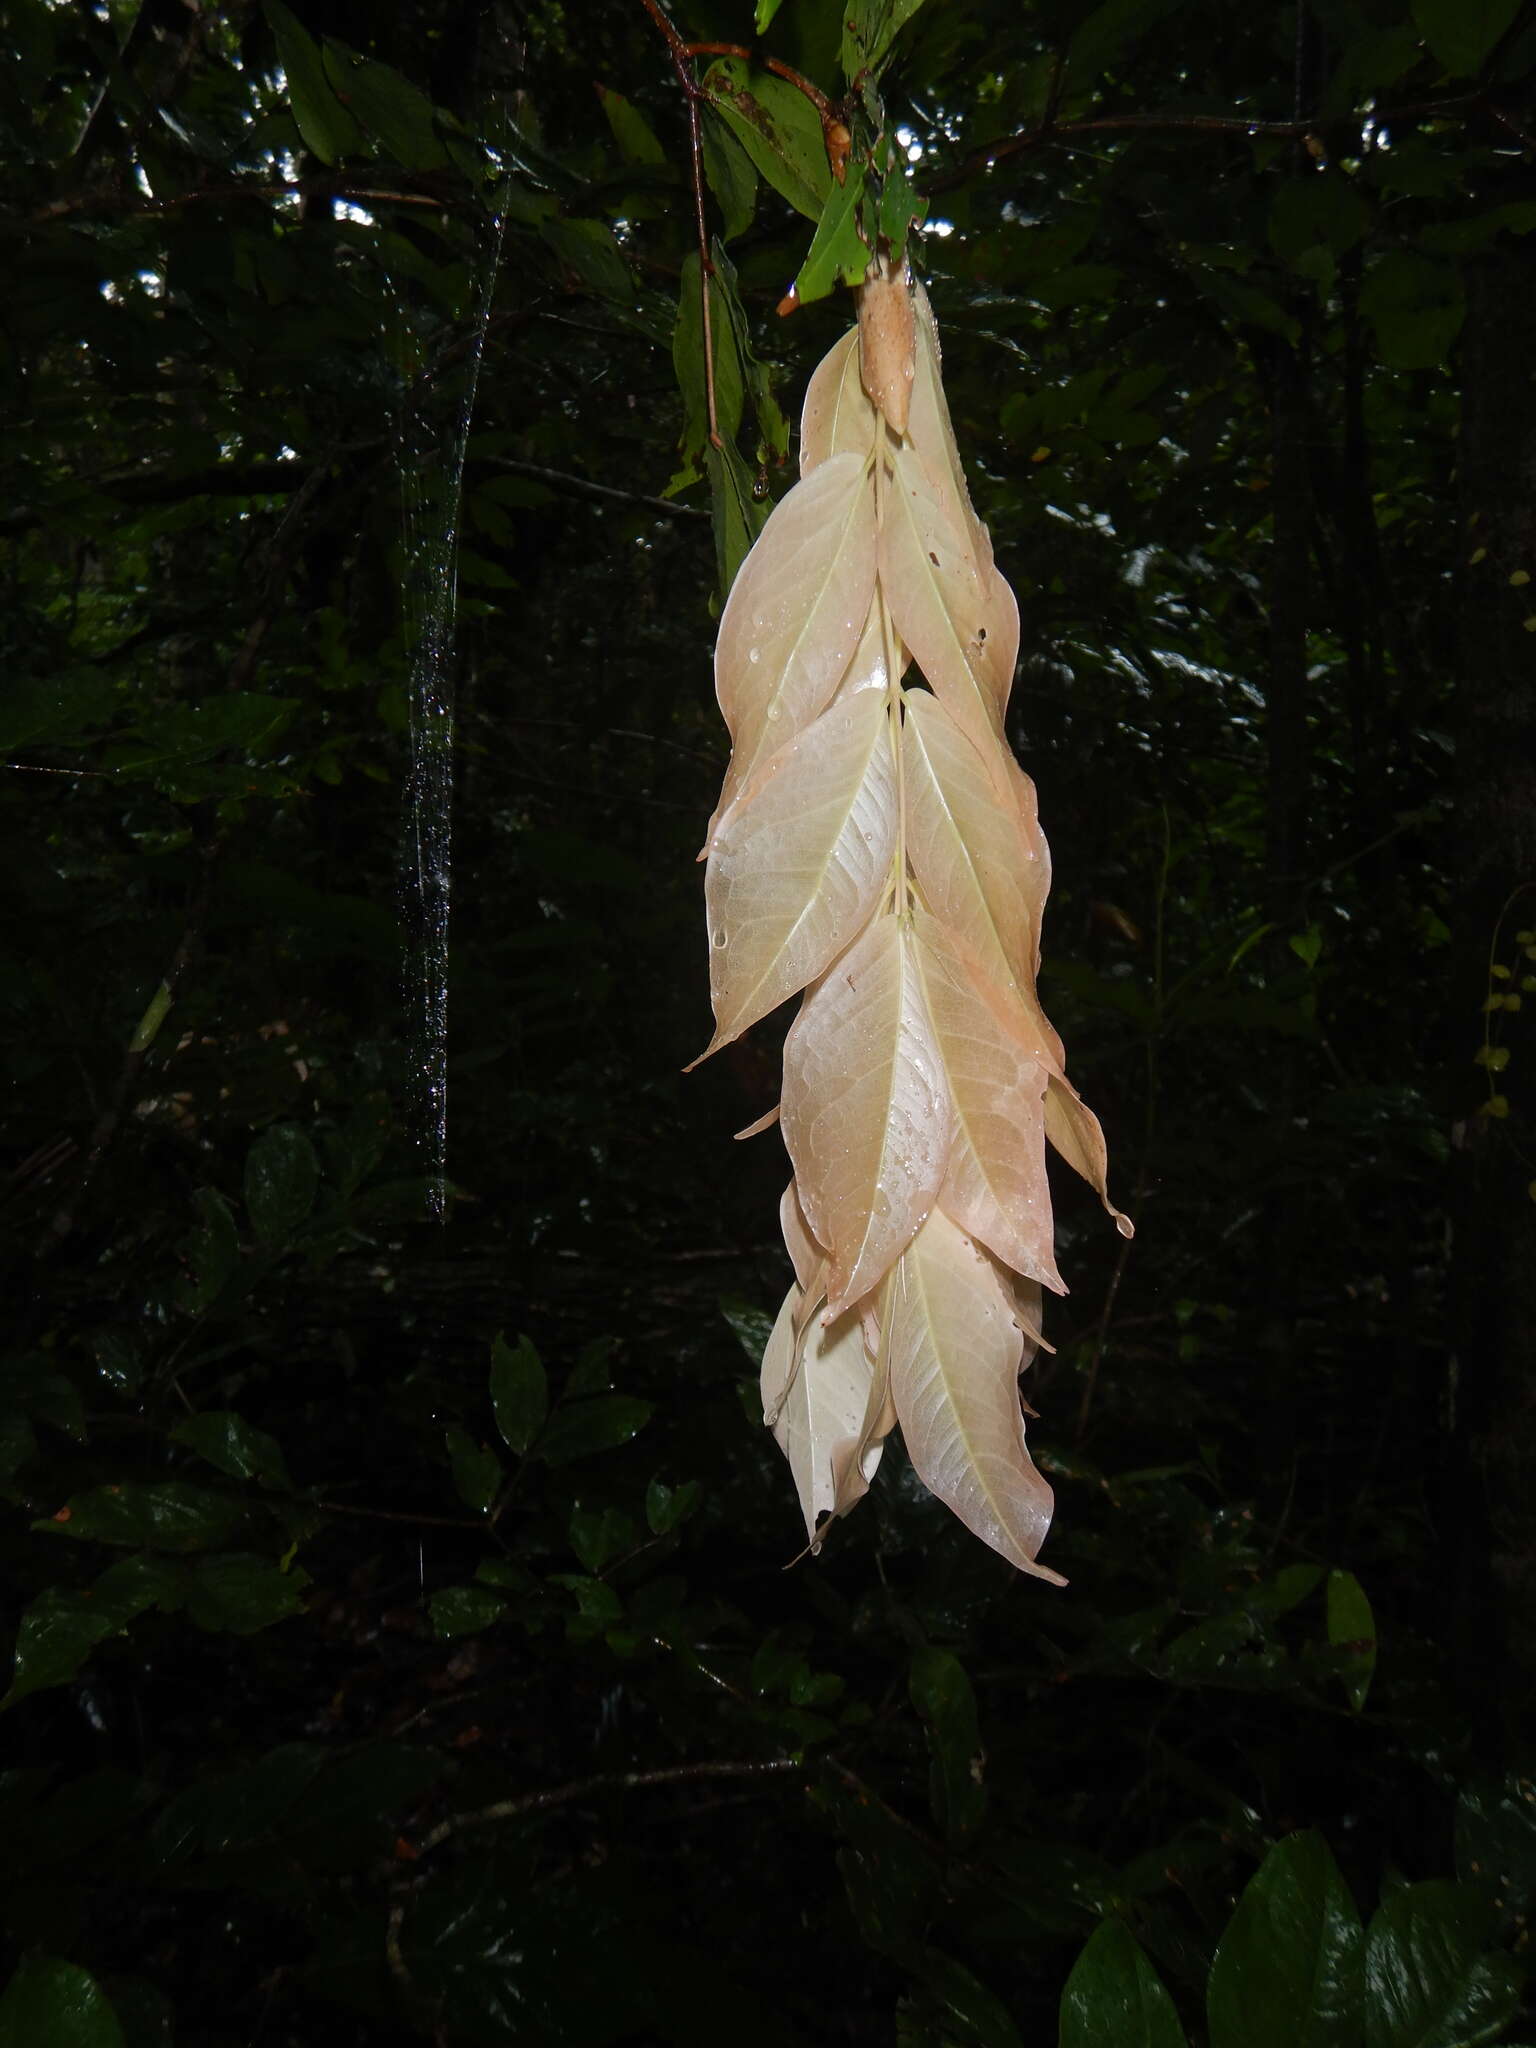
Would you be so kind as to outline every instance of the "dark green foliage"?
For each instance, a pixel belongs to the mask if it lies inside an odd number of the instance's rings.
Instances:
[[[681,26],[779,58],[841,104],[855,152],[838,186],[811,102],[756,60],[700,58],[718,447],[710,443],[686,115],[659,36],[639,5],[134,7],[12,7],[0,32],[4,913],[0,936],[8,1115],[0,1449],[12,1639],[0,1797],[0,2048],[340,2048],[349,2043],[901,2042],[904,2048],[1113,2048],[1440,2048],[1534,2034],[1519,1975],[1536,1885],[1524,1449],[1535,1317],[1515,1302],[1498,1371],[1451,1323],[1484,1287],[1492,1215],[1524,1217],[1536,915],[1505,841],[1480,867],[1452,809],[1452,739],[1491,704],[1478,777],[1528,758],[1535,468],[1514,458],[1529,349],[1491,320],[1536,231],[1530,11],[1491,0],[1332,0],[1296,14],[1194,1],[697,1]],[[783,1274],[778,1138],[729,1139],[776,1099],[771,1046],[678,1077],[707,1034],[696,850],[724,759],[709,681],[710,608],[789,479],[804,376],[839,329],[871,219],[896,242],[927,206],[911,247],[937,308],[959,443],[1025,620],[1014,726],[1056,860],[1043,994],[1106,1126],[1135,1247],[1061,1185],[1063,1302],[1028,1390],[1067,1592],[1019,1582],[923,1495],[892,1445],[868,1503],[809,1560],[753,1375]],[[443,483],[482,307],[489,309],[460,519],[447,1222],[434,1224],[406,1107],[419,1061],[399,989],[408,619],[433,616],[448,567]],[[872,160],[879,93],[902,143]]]

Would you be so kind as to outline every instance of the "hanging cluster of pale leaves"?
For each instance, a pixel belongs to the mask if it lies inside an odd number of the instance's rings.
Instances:
[[[1024,1571],[1061,1582],[1037,1561],[1053,1498],[1027,1453],[1017,1376],[1040,1344],[1041,1286],[1064,1292],[1054,1261],[1046,1139],[1108,1199],[1101,1127],[1064,1078],[1062,1048],[1034,992],[1049,862],[1030,780],[1016,764],[1003,727],[1019,639],[1017,605],[969,499],[943,392],[936,330],[923,290],[879,263],[860,292],[859,321],[813,373],[803,410],[800,481],[777,507],[738,574],[721,618],[715,681],[733,752],[705,848],[715,1052],[799,991],[804,1002],[786,1040],[780,1122],[794,1171],[780,1214],[795,1277],[762,1360],[764,1413],[793,1471],[810,1539],[866,1493],[887,1435],[898,1423],[916,1473],[981,1538]],[[902,685],[914,660],[929,687]]]

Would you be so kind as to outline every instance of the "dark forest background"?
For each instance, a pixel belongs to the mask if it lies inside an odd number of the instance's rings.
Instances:
[[[782,1287],[779,1138],[730,1139],[776,1099],[773,1032],[682,1079],[708,1028],[698,844],[726,756],[709,677],[719,579],[789,481],[804,378],[851,315],[843,290],[777,318],[828,184],[704,108],[709,230],[720,242],[722,452],[705,451],[687,101],[640,2],[26,0],[0,9],[0,294],[6,1304],[0,1454],[16,1665],[0,1726],[6,2048],[742,2041],[997,2048],[1052,2038],[1081,2048],[1438,2048],[1535,2036],[1519,1967],[1536,1875],[1536,1356],[1536,1001],[1536,14],[1513,1],[861,0],[850,9],[929,218],[912,251],[936,307],[960,446],[1025,622],[1010,724],[1055,855],[1041,992],[1108,1135],[1127,1248],[1080,1184],[1058,1183],[1063,1303],[1028,1387],[1067,1592],[1020,1580],[921,1491],[893,1449],[870,1499],[813,1561],[756,1399],[756,1354]],[[400,849],[419,654],[444,624],[458,427],[484,339],[458,518],[447,1214],[432,1218]],[[760,48],[842,97],[840,10],[769,0]],[[697,0],[674,14],[685,35],[752,42],[748,0]],[[874,92],[848,112],[867,152]]]

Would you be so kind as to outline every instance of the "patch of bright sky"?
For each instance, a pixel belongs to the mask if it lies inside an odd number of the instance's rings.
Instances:
[[[345,198],[334,201],[335,218],[366,227],[376,226],[376,219],[368,210]]]

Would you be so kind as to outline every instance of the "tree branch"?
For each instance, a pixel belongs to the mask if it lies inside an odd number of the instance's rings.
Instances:
[[[615,502],[638,506],[663,516],[681,520],[708,520],[710,515],[706,510],[648,494],[633,492],[534,464],[504,457],[484,457],[484,461],[488,467],[540,481],[566,494],[602,502]]]
[[[602,1773],[555,1788],[532,1793],[448,1817],[431,1830],[414,1848],[413,1861],[430,1853],[444,1841],[464,1829],[519,1819],[530,1813],[550,1810],[599,1791],[636,1789],[652,1786],[722,1778],[773,1778],[804,1774],[804,1766],[791,1758],[760,1761],[703,1762],[643,1771]]]

